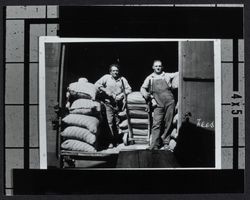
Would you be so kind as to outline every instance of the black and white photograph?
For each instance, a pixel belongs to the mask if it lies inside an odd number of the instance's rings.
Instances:
[[[72,167],[145,168],[221,168],[221,146],[219,145],[221,136],[221,102],[220,40],[209,40],[133,39],[93,39],[46,37],[40,37],[39,83],[40,127],[40,158],[41,168],[51,166],[57,155],[61,168]]]
[[[35,195],[152,194],[197,194],[244,193],[246,186],[246,141],[245,136],[247,114],[245,109],[246,87],[247,78],[245,65],[246,49],[245,21],[246,9],[245,4],[190,4],[164,3],[160,4],[147,2],[139,4],[123,3],[112,4],[50,5],[1,5],[3,43],[2,48],[3,64],[1,85],[3,89],[3,113],[2,158],[3,196]]]

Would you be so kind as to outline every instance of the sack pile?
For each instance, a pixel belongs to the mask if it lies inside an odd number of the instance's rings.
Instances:
[[[176,141],[178,137],[177,127],[178,123],[178,104],[177,102],[175,109],[175,113],[172,124],[173,124],[174,129],[172,131],[170,137],[169,147],[171,151],[172,149],[172,152],[175,148],[177,143],[176,142]]]
[[[73,97],[74,101],[68,103],[69,114],[65,116],[62,120],[65,123],[66,127],[61,133],[62,138],[63,136],[63,141],[61,145],[61,149],[76,151],[93,152],[97,151],[95,147],[96,140],[96,136],[99,130],[100,119],[101,113],[101,104],[95,100],[97,92],[97,90],[94,84],[88,82],[87,79],[82,78],[77,82],[71,83],[68,88],[68,98]]]
[[[141,94],[141,93],[137,91],[129,94],[128,93],[127,99],[128,113],[130,117],[130,122],[133,132],[133,137],[136,138],[145,138],[148,134],[148,127],[149,125],[148,114],[146,110],[147,109],[147,105],[145,100]],[[128,119],[126,119],[126,111],[123,112],[119,114],[119,115],[121,119],[119,126],[121,129],[123,133],[129,132],[128,125]]]
[[[95,85],[91,83],[89,83],[87,79],[83,78],[80,78],[78,81],[78,82],[71,83],[68,88],[68,90],[71,96],[73,96],[77,98],[90,99],[94,100],[96,99],[97,89]]]

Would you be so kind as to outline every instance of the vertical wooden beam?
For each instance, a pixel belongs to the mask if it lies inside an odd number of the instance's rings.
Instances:
[[[5,177],[1,179],[3,180],[3,185],[0,189],[1,194],[7,194],[1,190],[3,189],[4,187],[6,192],[6,180],[5,176],[6,172],[5,155],[6,154],[5,143],[5,120],[4,122],[5,116],[5,105],[4,107],[5,99],[5,77],[6,69],[5,71],[6,59],[6,47],[5,49],[6,41],[6,7],[1,7],[0,10],[0,16],[1,16],[3,20],[0,20],[0,26],[3,27],[0,32],[0,43],[1,49],[3,53],[1,54],[0,55],[0,61],[2,65],[0,69],[1,82],[0,85],[0,94],[1,92],[0,99],[0,117],[1,121],[0,122],[1,135],[2,140],[0,140],[0,146],[4,148],[0,148],[0,162],[3,163],[0,168],[0,177]]]
[[[29,125],[30,127],[29,117],[30,113],[29,112],[29,81],[30,77],[29,76],[30,72],[29,63],[30,55],[29,57],[30,41],[30,24],[28,20],[25,20],[24,23],[24,169],[29,169],[29,160],[30,162],[29,155],[30,157],[29,148]]]

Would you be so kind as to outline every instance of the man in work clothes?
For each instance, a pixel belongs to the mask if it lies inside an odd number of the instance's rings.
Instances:
[[[103,95],[104,103],[105,103],[106,113],[108,123],[112,136],[111,143],[114,146],[118,145],[117,144],[117,139],[119,128],[119,126],[118,111],[121,110],[122,104],[122,102],[124,98],[127,94],[131,93],[131,88],[126,78],[120,76],[119,73],[119,65],[117,64],[111,64],[109,68],[110,73],[103,76],[95,83],[99,90]]]
[[[173,94],[171,90],[171,82],[174,77],[178,74],[178,72],[174,73],[165,73],[163,70],[163,66],[161,60],[155,60],[152,67],[154,72],[147,77],[141,87],[140,91],[145,99],[148,101],[151,100],[156,101],[156,106],[154,110],[152,129],[151,136],[151,143],[148,149],[152,150],[156,150],[161,148],[165,144],[163,143],[168,143],[167,138],[169,134],[170,129],[174,114],[175,102]]]

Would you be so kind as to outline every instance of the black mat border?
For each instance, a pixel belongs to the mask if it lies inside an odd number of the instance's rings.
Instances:
[[[224,198],[231,199],[250,199],[249,194],[249,182],[245,181],[245,194],[204,194],[182,195],[161,195],[163,194],[155,195],[95,195],[73,196],[27,196],[7,197],[3,197],[3,199],[63,199],[123,199],[175,199],[220,199]],[[64,1],[36,1],[1,1],[1,6],[10,5],[42,5],[46,4],[55,5],[77,5],[102,4],[106,3],[108,4],[119,3],[123,4],[127,3],[131,4],[131,2],[135,4],[150,3],[150,2],[163,4],[164,3],[168,4],[179,3],[183,4],[208,3],[244,3],[245,9],[244,7],[245,33],[245,44],[249,44],[249,22],[250,18],[249,9],[249,3],[246,1],[229,1],[225,0],[221,1],[191,1],[193,0],[185,1],[132,1],[91,1],[82,1],[78,0]],[[250,56],[249,46],[245,45],[245,51],[246,63],[245,67],[246,79],[245,77],[246,89],[246,122],[249,120],[249,108],[248,104],[249,98],[249,93],[247,90],[249,83],[249,69],[248,65]],[[1,80],[0,90],[1,94],[0,104],[1,108],[0,112],[1,116],[0,127],[1,132],[1,136],[3,136],[4,131],[4,115],[3,111],[4,93],[4,84]],[[3,160],[4,162],[3,151],[1,147],[0,152],[0,160],[2,164],[0,170],[0,177],[4,177],[3,170]],[[249,155],[249,141],[247,138],[247,134],[249,131],[249,125],[246,123],[246,156]],[[249,160],[247,156],[246,157],[246,165],[245,180],[249,180],[248,169],[249,171]],[[0,44],[2,52],[4,52],[3,47],[3,29],[0,33]],[[3,64],[0,70],[1,79],[5,77],[4,76]],[[1,65],[3,63],[3,56],[1,53],[0,58]],[[3,140],[0,140],[0,146],[3,147]],[[2,18],[0,21],[1,28],[3,24]],[[1,193],[3,190],[3,185],[1,185]],[[1,10],[0,15],[3,16],[2,12]],[[229,179],[228,181],[234,181]]]

